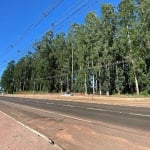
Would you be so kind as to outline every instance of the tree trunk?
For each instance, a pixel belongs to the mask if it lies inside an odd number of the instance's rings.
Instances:
[[[137,77],[134,66],[134,62],[135,61],[131,60],[133,66],[133,70],[135,82],[136,94],[139,95],[140,94],[139,90],[139,86]]]
[[[135,81],[136,91],[137,95],[139,95],[139,86],[137,77],[134,66],[134,62],[132,58],[132,56],[130,56],[131,62],[133,66],[134,77]],[[128,37],[128,41],[130,48],[130,54],[132,52],[131,41],[129,32],[129,28],[127,24]]]
[[[62,94],[63,92],[63,87],[62,89],[63,85],[61,82],[61,85],[60,90]]]
[[[74,87],[73,83],[74,84],[73,80],[74,82],[74,58],[73,47],[73,43],[72,45],[72,69],[71,82],[71,89],[73,92],[73,85]]]
[[[34,80],[33,90],[33,94],[35,94],[35,82]]]
[[[102,95],[101,84],[100,80],[99,83],[99,94]],[[99,78],[100,76],[100,68],[99,70]]]
[[[106,94],[108,97],[109,95],[109,91],[107,89]]]
[[[86,81],[87,75],[85,71],[85,75],[84,79],[85,77],[84,82],[85,94],[86,96],[87,92],[87,79]]]
[[[136,92],[138,96],[139,94],[139,86],[137,76],[135,72],[134,73],[135,82],[136,88]]]
[[[118,68],[116,63],[116,82],[118,85],[119,80],[118,73]],[[119,96],[121,92],[120,93],[120,88],[118,86],[117,87],[116,86],[117,90]]]
[[[42,91],[42,84],[40,82],[40,91]]]
[[[92,82],[93,94],[95,94],[95,81],[94,70],[93,57],[93,53],[92,56],[92,69],[93,73],[92,78]]]
[[[93,94],[95,94],[95,77],[93,72],[93,78],[92,76],[93,80],[92,83],[93,85],[92,84],[93,90]]]
[[[96,78],[96,81],[95,81],[95,91],[97,95],[97,89],[98,89],[98,82]],[[97,77],[96,77],[97,78]]]
[[[20,93],[22,90],[22,86],[21,88],[22,84],[20,80],[20,85],[19,89]]]
[[[25,82],[23,82],[23,92],[25,89]]]
[[[68,73],[67,75],[67,92],[70,92],[69,87],[69,82]]]
[[[108,72],[107,77],[108,75],[107,79],[108,77],[108,81],[107,83],[108,85],[107,84],[106,95],[109,96],[110,95],[109,90],[110,86],[109,88],[110,81],[110,77],[109,66],[106,65],[106,72]]]

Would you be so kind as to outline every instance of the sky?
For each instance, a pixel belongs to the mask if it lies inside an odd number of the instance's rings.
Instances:
[[[100,16],[100,3],[109,3],[115,6],[122,0],[1,0],[0,9],[0,34],[1,38],[0,39],[0,78],[8,63],[12,60],[18,61],[22,57],[26,55],[28,51],[33,51],[33,45],[37,40],[38,42],[47,31],[52,30],[56,34],[62,32],[67,32],[69,27],[73,23],[83,23],[85,17],[87,13],[91,11],[95,11]]]

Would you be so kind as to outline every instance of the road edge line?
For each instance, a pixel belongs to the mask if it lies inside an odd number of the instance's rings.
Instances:
[[[52,145],[61,150],[63,150],[60,146],[55,143],[54,142],[53,140],[48,138],[48,137],[36,130],[32,128],[17,120],[13,117],[12,117],[0,110],[1,113],[7,117],[14,121],[18,124],[24,127],[29,130],[33,133],[36,134],[36,135],[41,137]]]

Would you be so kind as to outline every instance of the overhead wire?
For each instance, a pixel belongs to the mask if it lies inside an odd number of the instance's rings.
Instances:
[[[20,38],[16,40],[18,41],[13,44],[12,42],[9,46],[8,49],[11,49],[15,48],[15,47],[18,43],[19,42],[25,38],[25,35],[26,37],[28,33],[29,34],[34,28],[40,24],[45,17],[46,17],[56,9],[56,7],[57,7],[65,0],[59,0],[55,5],[54,2],[52,7],[50,6],[35,20],[23,33],[20,37]],[[75,6],[74,4],[74,7],[79,6],[77,5]],[[72,7],[71,11],[73,9]],[[2,57],[5,58],[5,57],[6,56]],[[8,57],[8,54],[7,55]]]
[[[24,39],[26,35],[30,33],[37,25],[41,23],[41,22],[44,18],[45,17],[46,17],[57,7],[65,0],[60,0],[62,1],[57,1],[59,2],[54,5],[56,7],[52,7],[52,10],[51,8],[50,10],[51,7],[48,7],[47,10],[46,10],[32,23],[23,33],[17,41],[17,42],[14,43],[16,44],[10,44],[10,48],[9,46],[10,49],[16,48],[14,47],[18,44],[17,43]],[[84,3],[84,5],[90,0],[85,0],[85,1],[81,3],[76,3],[78,4],[74,5],[73,6],[70,10],[65,13],[70,15],[69,16],[68,15],[64,16],[67,17],[69,20],[69,17],[73,17],[71,15],[73,15],[73,13],[77,12],[77,10],[78,8],[78,10],[82,8],[78,7],[77,6],[83,6]],[[75,9],[76,10],[70,13],[68,12],[73,10]],[[63,23],[62,20],[61,23]],[[77,9],[75,8],[77,7]],[[5,59],[5,56],[4,57]]]
[[[71,6],[69,10],[67,9],[66,8],[67,11],[63,13],[64,15],[64,17],[60,15],[59,14],[59,18],[58,16],[55,21],[51,22],[51,23],[48,29],[49,30],[53,31],[53,34],[55,32],[54,29],[55,28],[62,26],[66,26],[65,25],[63,21],[59,21],[64,19],[62,19],[63,17],[66,21],[66,19],[68,16],[72,18],[71,14],[70,16],[70,12],[71,12],[75,9],[76,9],[77,6],[81,5],[81,0],[80,2],[74,3],[72,7]],[[44,34],[43,31],[41,36]],[[83,0],[86,1],[88,0]]]
[[[60,25],[58,24],[63,24],[63,22],[68,21],[68,18],[73,16],[73,15],[87,4],[88,1],[89,3],[89,0],[87,0],[83,1],[79,6],[78,4],[78,7],[71,10],[69,14],[68,12],[68,15],[66,17],[61,19],[55,26]],[[55,30],[55,32],[56,32],[56,31]]]
[[[38,26],[38,24],[40,24],[45,17],[46,17],[56,9],[56,7],[57,7],[65,0],[60,0],[62,1],[58,1],[58,4],[57,2],[54,8],[53,6],[50,10],[50,7],[40,15],[38,19],[34,21],[35,22],[31,24],[24,32],[19,39],[20,40],[24,39],[26,35],[30,33],[34,28]],[[71,11],[70,14],[68,10],[68,16],[65,17],[67,18],[62,18],[59,22],[59,23],[53,25],[57,27],[55,27],[55,32],[59,30],[62,26],[60,27],[57,25],[63,25],[63,23],[69,20],[69,18],[75,14],[78,15],[75,13],[79,13],[79,10],[87,5],[84,5],[90,0],[87,0],[85,1],[78,6],[77,8],[73,7],[73,8],[69,10]],[[11,44],[11,48],[14,48],[15,45]],[[98,2],[98,0],[95,1]]]
[[[44,11],[41,15],[38,20],[34,21],[36,22],[34,23],[24,32],[20,38],[21,41],[29,32],[30,32],[40,24],[43,20],[45,18],[51,14],[49,13],[52,13],[56,8],[62,4],[63,1],[64,3],[64,0],[59,0],[58,3],[54,4],[56,3],[52,3],[54,6],[52,8],[49,6],[46,11]],[[55,1],[57,0],[53,0]]]
[[[65,1],[63,0],[57,0],[59,1],[53,0],[54,2],[48,6],[48,8],[43,12],[42,13],[34,22],[33,20],[33,23],[28,27],[27,28],[16,41],[17,42],[12,43],[8,46],[7,51],[11,50],[9,49],[14,49],[18,43],[22,40],[31,32],[32,32],[32,30],[38,26],[43,20],[45,18],[49,15],[59,6]],[[5,53],[3,57],[4,59],[7,55],[8,57],[8,53]]]
[[[103,0],[97,0],[93,1],[91,2],[93,3],[89,3],[90,2],[92,1],[89,0],[87,1],[86,0],[86,4],[88,2],[89,4],[89,5],[82,4],[84,5],[81,4],[79,11],[77,7],[76,9],[71,11],[70,14],[68,14],[66,18],[61,19],[61,21],[58,21],[60,22],[55,25],[55,23],[53,27],[54,29],[55,34],[56,33],[65,26],[70,25],[69,23],[74,23],[70,20],[73,18],[75,19],[75,17],[77,17],[79,14],[80,16],[83,11],[86,16],[89,11],[90,10],[90,11],[94,11],[96,10],[91,10],[89,9],[92,8],[99,2],[103,3]],[[86,11],[86,15],[85,13]],[[73,17],[71,16],[75,16]],[[54,27],[55,26],[57,27]]]
[[[12,49],[13,47],[14,49],[17,43],[18,42],[24,39],[26,35],[30,33],[38,24],[40,24],[43,19],[44,18],[48,16],[53,10],[63,2],[63,0],[59,1],[53,6],[56,6],[51,8],[53,9],[50,9],[51,7],[50,7],[45,11],[31,24],[23,33],[15,44],[10,44],[10,48]],[[76,13],[82,8],[86,5],[86,3],[90,1],[91,0],[84,0],[86,1],[82,1],[82,3],[78,3],[77,5],[72,5],[74,6],[70,8],[66,13],[67,14],[65,18],[63,19],[58,23],[57,22],[57,26],[61,23],[62,23],[71,17]],[[6,61],[5,65],[7,63]]]
[[[69,20],[71,17],[72,19],[75,12],[79,7],[79,6],[84,4],[85,5],[88,1],[92,1],[90,0],[83,0],[85,1],[80,2],[82,1],[78,2],[71,7],[70,7],[69,11],[68,8],[66,12],[64,12],[64,16],[66,17],[62,17],[61,14],[59,18],[55,18],[57,19],[51,23],[48,30],[54,31],[53,32],[53,33],[57,33],[55,31],[57,30],[55,29],[61,27],[61,28],[67,25],[66,24],[65,22],[67,22],[65,21],[69,22]]]

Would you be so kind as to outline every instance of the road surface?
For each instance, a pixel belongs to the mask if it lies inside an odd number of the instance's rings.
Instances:
[[[24,98],[10,97],[0,96],[0,101],[4,101],[6,102],[18,104],[42,110],[46,112],[52,112],[55,114],[57,114],[78,120],[88,122],[97,121],[101,121],[107,123],[121,126],[146,131],[150,132],[150,109],[148,108],[141,107],[127,106],[111,105],[99,104],[90,103],[74,102],[58,100],[40,100]]]

